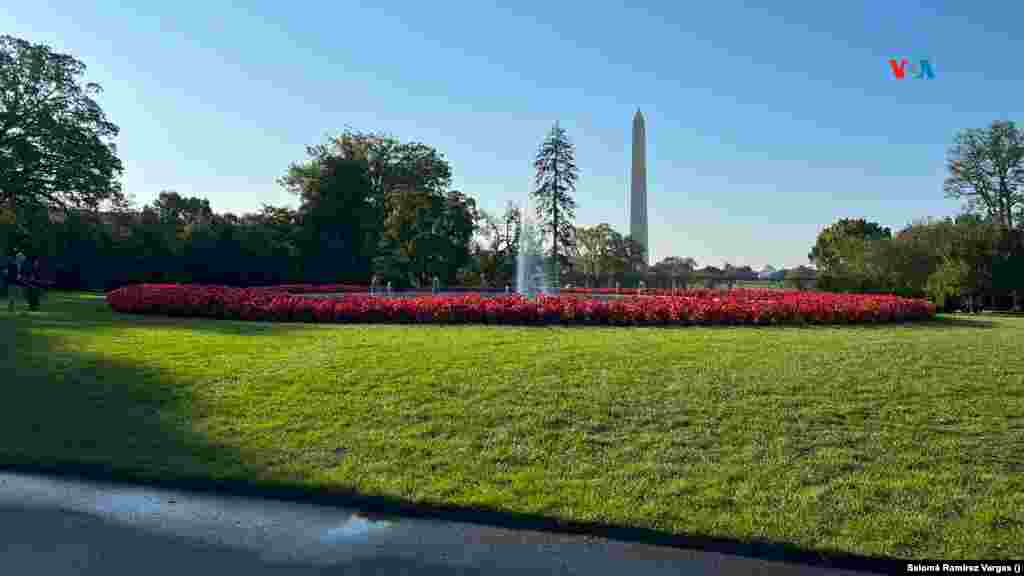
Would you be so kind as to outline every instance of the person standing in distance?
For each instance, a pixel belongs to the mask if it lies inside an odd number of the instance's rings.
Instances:
[[[13,259],[5,253],[0,255],[0,299],[9,299],[10,293],[11,280],[9,273],[9,265],[13,264]]]
[[[20,273],[25,261],[25,255],[19,251],[14,258],[9,258],[5,271],[9,302],[8,307],[9,311],[14,311],[16,296],[15,298],[16,287],[22,285],[20,278]]]

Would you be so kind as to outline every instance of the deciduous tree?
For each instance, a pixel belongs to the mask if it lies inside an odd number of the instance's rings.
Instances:
[[[872,267],[875,261],[869,256],[879,248],[879,244],[891,238],[891,230],[877,223],[861,219],[848,219],[844,218],[826,227],[819,233],[816,242],[808,256],[809,260],[816,265],[819,274],[818,283],[824,289],[861,291],[878,289],[880,270]]]
[[[1019,128],[1011,121],[996,121],[986,128],[962,130],[956,137],[947,157],[948,176],[944,184],[944,191],[948,197],[965,199],[969,210],[983,213],[1007,231],[1019,227],[1024,209],[1024,129]]]
[[[495,216],[479,210],[481,225],[479,231],[484,245],[478,247],[476,257],[479,261],[479,272],[486,276],[489,283],[499,286],[510,285],[515,282],[515,270],[522,230],[522,217],[520,209],[510,202],[501,216]]]
[[[0,37],[0,199],[8,214],[14,216],[21,234],[37,234],[43,231],[28,228],[33,219],[27,213],[43,211],[47,216],[52,209],[95,208],[105,201],[118,200],[122,195],[118,178],[123,170],[112,140],[118,133],[118,127],[110,121],[94,98],[100,91],[100,85],[82,81],[87,66],[70,55],[55,52],[47,46],[4,35]]]

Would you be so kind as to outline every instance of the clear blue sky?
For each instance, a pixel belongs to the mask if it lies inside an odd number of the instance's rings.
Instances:
[[[124,189],[146,204],[163,188],[209,198],[216,211],[253,212],[263,203],[295,205],[295,199],[274,183],[290,163],[304,158],[304,147],[348,126],[432,144],[452,162],[456,185],[490,211],[525,198],[532,178],[530,162],[543,135],[557,119],[575,141],[580,169],[577,225],[607,222],[626,233],[630,120],[638,106],[647,117],[651,257],[694,256],[701,264],[802,265],[819,229],[840,217],[865,217],[895,228],[919,217],[954,215],[960,204],[941,195],[945,151],[957,129],[983,126],[996,119],[1024,120],[1023,2],[752,2],[650,3],[518,1],[496,6],[487,1],[426,3],[251,1],[234,5],[216,0],[143,3],[97,0],[87,2],[11,2],[0,14],[0,30],[74,54],[89,66],[87,78],[104,86],[101,104],[122,131],[117,143],[126,167]],[[886,59],[893,56],[931,59],[935,80],[893,80]]]

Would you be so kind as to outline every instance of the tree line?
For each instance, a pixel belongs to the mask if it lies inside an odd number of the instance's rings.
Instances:
[[[1019,309],[1024,293],[1024,130],[1011,121],[999,120],[986,127],[960,131],[948,152],[944,190],[947,197],[964,200],[963,212],[955,217],[919,220],[894,233],[888,228],[862,218],[843,218],[821,230],[808,257],[819,271],[818,288],[835,291],[888,292],[917,297],[928,297],[942,308],[975,310],[980,307]]]
[[[419,143],[405,143],[384,135],[349,131],[307,150],[307,160],[290,165],[279,183],[298,197],[298,208],[266,205],[252,214],[214,213],[207,198],[185,197],[173,191],[163,191],[151,205],[139,207],[120,201],[102,210],[49,208],[49,220],[43,227],[20,227],[14,241],[30,245],[34,253],[49,256],[59,286],[105,288],[136,282],[183,282],[253,285],[299,282],[367,284],[372,274],[399,287],[428,285],[434,277],[453,285],[471,257],[470,242],[481,216],[472,198],[450,187],[451,169],[435,149]]]

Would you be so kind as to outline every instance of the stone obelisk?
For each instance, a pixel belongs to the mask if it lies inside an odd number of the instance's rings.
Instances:
[[[630,200],[630,236],[644,246],[645,252],[644,264],[649,265],[650,259],[648,237],[647,189],[646,156],[646,138],[644,118],[639,108],[633,118],[632,135],[632,154]]]

